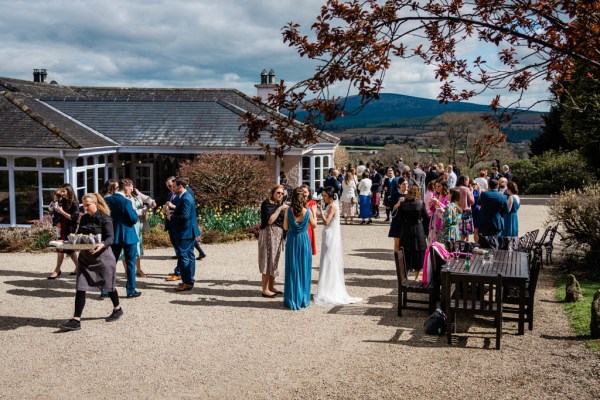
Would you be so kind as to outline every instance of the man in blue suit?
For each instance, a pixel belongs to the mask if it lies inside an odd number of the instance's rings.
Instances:
[[[184,291],[191,290],[194,285],[195,267],[194,244],[201,233],[199,229],[195,201],[190,192],[186,190],[188,180],[184,177],[177,177],[173,182],[172,189],[179,199],[174,211],[168,217],[176,251],[178,257],[177,266],[181,274],[182,282],[174,289],[177,291]]]
[[[479,217],[479,243],[482,248],[490,248],[499,249],[499,235],[503,228],[504,220],[503,216],[508,213],[508,204],[506,196],[498,192],[498,181],[494,179],[489,182],[489,190],[480,194],[478,205],[480,206]]]
[[[122,250],[126,264],[126,274],[127,278],[126,289],[127,298],[133,298],[141,296],[141,292],[136,291],[136,269],[135,262],[137,254],[137,244],[139,240],[135,230],[135,224],[138,220],[137,214],[133,207],[131,201],[125,196],[130,196],[133,190],[133,182],[129,179],[121,179],[119,182],[119,190],[112,195],[105,197],[105,200],[111,211],[115,238],[111,247],[116,259],[118,260]]]

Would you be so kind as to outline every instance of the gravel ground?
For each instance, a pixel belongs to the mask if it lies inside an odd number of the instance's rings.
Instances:
[[[360,304],[329,308],[312,305],[307,309],[293,312],[283,308],[281,299],[260,298],[260,276],[257,269],[257,243],[253,241],[204,246],[208,257],[197,266],[197,285],[192,292],[174,293],[174,285],[163,280],[174,264],[169,249],[147,251],[142,264],[149,276],[138,281],[141,298],[122,301],[125,316],[114,324],[103,321],[112,308],[109,300],[97,301],[97,294],[89,294],[80,332],[59,333],[56,326],[73,315],[74,277],[66,275],[73,267],[69,260],[60,279],[53,281],[45,280],[55,262],[55,254],[0,254],[0,343],[3,349],[0,379],[0,398],[198,398],[405,398],[412,399],[471,398],[600,399],[600,356],[590,353],[581,341],[575,339],[560,305],[555,302],[553,285],[554,268],[543,269],[536,298],[535,331],[516,336],[516,323],[505,321],[501,352],[494,350],[493,327],[483,320],[461,320],[458,344],[448,347],[443,338],[424,335],[422,326],[426,313],[407,311],[402,319],[396,316],[397,285],[387,225],[379,222],[371,226],[342,226],[348,292],[365,299]],[[522,232],[544,225],[546,207],[524,204],[520,211]],[[313,292],[318,278],[318,257],[314,257]],[[119,267],[119,292],[124,293],[123,269]],[[283,273],[278,280],[282,289]]]

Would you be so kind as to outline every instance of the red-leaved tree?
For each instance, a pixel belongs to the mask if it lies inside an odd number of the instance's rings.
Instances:
[[[311,128],[321,121],[326,122],[357,111],[371,100],[377,99],[383,87],[385,75],[393,62],[416,57],[434,68],[435,77],[440,81],[439,102],[467,100],[489,89],[502,89],[518,94],[516,103],[502,105],[497,95],[490,104],[491,110],[496,111],[518,106],[520,98],[535,80],[545,80],[558,93],[564,92],[564,83],[569,81],[576,62],[587,66],[588,77],[599,77],[600,71],[600,2],[588,0],[373,0],[328,0],[310,28],[312,35],[305,34],[299,25],[292,22],[283,28],[284,41],[297,50],[299,55],[319,62],[316,74],[290,87],[281,82],[277,93],[269,98],[270,107],[286,111],[285,117],[275,113],[260,115],[246,115],[246,127],[250,143],[261,142],[260,131],[268,131],[277,145],[266,148],[282,154],[291,146],[314,143],[318,133]],[[354,110],[346,110],[344,98],[329,97],[330,87],[342,84],[347,85],[347,93],[358,93],[362,106]],[[484,56],[472,57],[462,56],[459,50],[468,42],[476,42],[483,54],[495,53],[494,58],[500,59],[501,67],[493,66]],[[309,130],[290,134],[289,129],[301,110]],[[473,89],[459,89],[457,81],[468,82]]]

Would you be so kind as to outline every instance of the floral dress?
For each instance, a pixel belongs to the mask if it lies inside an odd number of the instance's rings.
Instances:
[[[457,207],[455,203],[449,203],[445,208],[442,219],[442,225],[439,237],[439,242],[446,244],[456,241],[460,240],[460,230],[459,228],[462,216],[458,211]]]

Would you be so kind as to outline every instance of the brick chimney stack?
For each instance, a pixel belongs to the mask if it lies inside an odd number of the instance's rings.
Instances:
[[[275,82],[275,78],[276,76],[274,71],[275,70],[271,69],[268,74],[264,68],[261,74],[261,83],[254,86],[257,88],[257,96],[261,98],[262,101],[267,102],[269,94],[275,93],[277,86]]]

